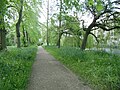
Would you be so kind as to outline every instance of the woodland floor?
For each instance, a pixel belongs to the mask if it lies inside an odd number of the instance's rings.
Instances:
[[[37,53],[36,60],[33,65],[32,70],[31,76],[28,84],[28,88],[26,89],[31,90],[91,90],[88,86],[83,83],[85,82],[80,81],[77,76],[73,73],[67,68],[63,65],[47,52],[41,47],[38,47],[38,51]]]

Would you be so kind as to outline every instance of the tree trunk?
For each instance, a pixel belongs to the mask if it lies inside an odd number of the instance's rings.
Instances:
[[[17,47],[20,48],[20,24],[17,23],[16,25],[16,29],[17,39]]]
[[[30,43],[29,34],[26,30],[26,39],[27,45],[28,47]]]
[[[60,40],[62,35],[61,30],[61,19],[62,7],[62,0],[60,0],[60,12],[59,12],[60,14],[59,19],[59,23],[58,34],[58,38],[57,47],[60,48]]]
[[[0,29],[0,50],[4,50],[6,47],[6,33],[5,29]]]
[[[89,33],[89,32],[86,31],[82,42],[81,49],[81,50],[85,50],[86,46]]]
[[[23,30],[23,45],[25,48],[26,44],[26,32],[24,28],[24,26],[22,26]]]
[[[57,43],[57,47],[60,48],[60,42],[62,34],[59,32],[59,35]]]
[[[7,0],[0,0],[0,3],[2,2],[4,3],[0,4],[0,6],[1,4],[0,9],[0,50],[2,50],[6,49],[6,36],[5,23],[4,18],[6,14],[7,8],[6,9]]]
[[[5,28],[2,35],[2,42],[3,40],[2,47],[4,49],[6,49],[6,33]]]
[[[85,34],[82,42],[81,49],[81,50],[85,50],[87,42],[88,36],[89,35],[91,30],[95,25],[97,18],[94,18],[92,22],[85,31]],[[84,26],[84,21],[83,24],[83,29],[85,29]]]
[[[0,31],[0,50],[4,50],[6,47],[6,32],[4,24],[4,18],[3,16],[0,20],[0,26],[1,24]]]
[[[20,48],[20,25],[22,20],[22,16],[23,6],[23,0],[20,0],[21,4],[21,8],[20,9],[18,22],[16,24],[16,28],[17,40],[17,47]]]
[[[48,26],[49,22],[49,0],[47,2],[47,38],[46,43],[47,41],[47,46],[49,46],[49,30]]]

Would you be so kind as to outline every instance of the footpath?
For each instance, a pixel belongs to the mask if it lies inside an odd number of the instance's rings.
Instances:
[[[38,47],[38,51],[37,53],[36,60],[33,65],[32,70],[31,76],[29,81],[27,90],[93,90],[91,89],[81,81],[78,78],[78,77],[67,68],[58,61],[51,55],[47,52],[41,47]]]

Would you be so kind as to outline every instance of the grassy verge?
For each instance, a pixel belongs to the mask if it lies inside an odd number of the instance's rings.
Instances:
[[[21,49],[13,48],[14,47],[7,49],[9,50],[0,52],[0,90],[25,90],[29,76],[30,76],[31,67],[35,58],[37,49],[36,47],[32,46],[33,47],[19,48]]]
[[[104,52],[92,51],[80,51],[79,49],[68,47],[63,47],[59,49],[55,47],[51,46],[52,47],[45,47],[45,49],[49,52],[64,64],[79,76],[81,77],[95,89],[100,90],[120,90],[120,57],[116,55],[112,55]]]

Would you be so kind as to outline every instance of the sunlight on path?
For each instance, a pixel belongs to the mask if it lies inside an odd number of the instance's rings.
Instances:
[[[36,60],[34,64],[33,65],[31,77],[28,85],[28,90],[92,90],[87,86],[83,85],[83,82],[81,82],[77,79],[79,78],[75,76],[72,72],[59,62],[60,61],[55,60],[55,58],[45,51],[42,47],[38,47],[38,50]]]

